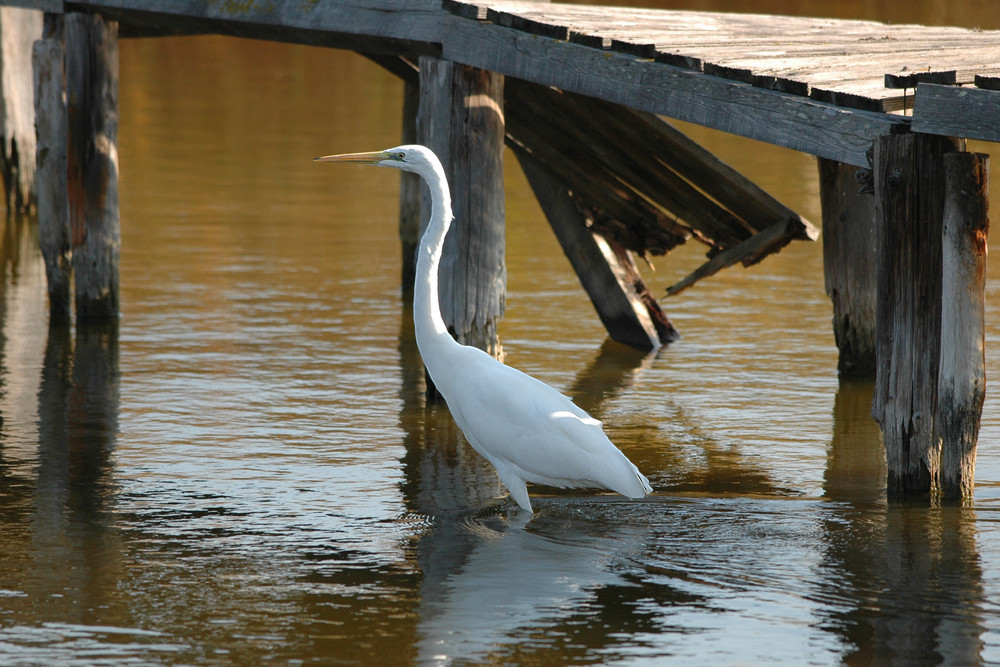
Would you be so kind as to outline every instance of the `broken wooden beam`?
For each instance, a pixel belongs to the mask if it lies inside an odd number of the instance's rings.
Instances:
[[[554,232],[611,338],[640,350],[653,350],[680,337],[645,286],[627,250],[610,242],[588,228],[585,217],[573,200],[566,186],[543,165],[523,149],[515,149],[515,154]]]
[[[794,239],[817,239],[817,229],[715,156],[658,117],[598,100],[512,79],[508,83],[509,132],[513,144],[523,147],[565,184],[580,204],[589,209],[593,230],[639,254],[663,254],[691,236],[709,246],[710,261],[680,284],[672,294],[737,261],[750,265]],[[739,247],[717,259],[720,253]]]
[[[673,296],[688,288],[698,281],[734,264],[739,263],[749,266],[760,261],[766,256],[779,250],[794,239],[811,240],[818,238],[818,230],[811,226],[804,228],[799,219],[785,219],[777,222],[738,245],[721,252],[683,279],[667,289],[667,296]]]

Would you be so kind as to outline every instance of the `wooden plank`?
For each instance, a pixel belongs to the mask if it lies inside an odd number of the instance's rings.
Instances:
[[[805,95],[818,86],[817,99],[868,110],[889,111],[905,108],[904,94],[885,87],[885,74],[902,87],[908,79],[926,78],[916,72],[929,71],[928,80],[939,80],[942,76],[970,82],[990,53],[1000,54],[1000,31],[975,31],[962,28],[894,25],[865,21],[710,12],[693,12],[615,8],[613,21],[608,18],[607,8],[566,5],[534,7],[523,2],[475,3],[492,17],[504,16],[502,24],[540,35],[560,36],[555,27],[561,26],[576,43],[638,56],[772,89]],[[532,26],[547,26],[544,32],[534,30]]]
[[[761,231],[778,219],[799,219],[803,224],[803,230],[810,224],[747,178],[681,132],[655,115],[632,111],[629,118],[635,121],[629,124],[656,153],[670,156],[670,164],[681,172],[686,179],[745,221],[752,231]]]
[[[118,118],[118,57],[117,24],[97,15],[68,13],[65,24],[67,113],[68,121],[67,143],[69,218],[72,239],[77,321],[118,319],[119,314],[119,279],[120,223],[118,201],[118,165],[117,142]]]
[[[495,11],[491,9],[487,11],[487,20],[502,26],[508,27],[559,40],[568,40],[570,36],[569,30],[565,26],[528,19],[511,13]]]
[[[913,130],[922,133],[962,137],[987,141],[1000,141],[1000,91],[966,87],[955,87],[921,83],[917,88],[912,119]]]
[[[593,209],[594,230],[640,254],[663,254],[688,238],[691,230],[676,223],[639,193],[617,179],[611,167],[590,154],[591,142],[585,127],[576,127],[574,123],[562,123],[562,115],[565,105],[552,108],[553,95],[532,95],[523,83],[508,78],[512,104],[506,109],[512,145],[523,147],[572,190],[578,204]]]
[[[607,53],[579,45],[551,40],[495,25],[462,23],[461,28],[445,28],[443,57],[507,75],[622,104],[630,107],[679,119],[858,166],[867,166],[865,153],[875,137],[907,124],[907,120],[884,115],[843,109],[780,92],[760,89],[658,63]]]
[[[755,50],[763,54],[831,53],[885,55],[903,51],[932,51],[937,48],[995,45],[1000,32],[964,29],[955,27],[890,24],[871,21],[741,13],[645,9],[629,7],[604,7],[558,3],[544,6],[523,2],[501,1],[471,3],[449,2],[445,6],[464,16],[482,15],[484,8],[491,21],[504,16],[504,25],[542,36],[561,37],[547,32],[562,27],[562,40],[570,32],[620,44],[652,44],[665,54],[681,54],[696,55],[721,48],[733,48],[746,53]],[[540,26],[545,32],[532,32]]]
[[[633,192],[638,202],[649,201],[661,206],[694,232],[694,236],[711,247],[712,254],[740,245],[739,252],[727,254],[691,276],[691,283],[733,262],[754,263],[794,239],[816,239],[820,231],[725,164],[657,117],[598,100],[508,78],[508,123],[515,146],[564,180],[579,208],[591,210],[590,227],[643,253],[650,251],[648,214],[628,211],[606,195],[623,196]],[[770,229],[778,220],[782,222],[779,236],[764,234],[745,244],[755,235]],[[729,205],[732,212],[706,196],[706,191]],[[624,233],[608,223],[623,223]]]
[[[64,0],[4,0],[2,5],[13,7],[17,7],[41,11],[47,13],[64,13]]]
[[[674,296],[691,286],[700,280],[737,263],[742,263],[747,266],[760,261],[764,257],[775,252],[797,238],[801,239],[801,227],[793,220],[780,220],[739,245],[719,253],[686,277],[667,289],[667,296]],[[818,229],[816,236],[808,237],[810,241],[818,238]]]
[[[971,153],[951,153],[944,157],[944,186],[945,190],[942,259],[943,270],[940,361],[935,426],[942,442],[941,463],[941,490],[944,498],[969,503],[973,497],[976,454],[981,414],[986,390],[985,355],[985,296],[989,195],[989,156]]]
[[[940,70],[936,71],[910,71],[884,74],[884,86],[891,89],[916,88],[918,83],[928,83],[946,85],[955,85],[958,81],[957,70]]]
[[[956,139],[916,133],[881,137],[875,142],[874,161],[877,230],[876,379],[872,415],[882,430],[888,470],[888,491],[893,496],[926,496],[939,490],[941,446],[934,425],[941,344],[942,290],[942,223],[945,190],[942,186],[943,155],[948,152],[962,149],[964,143]]]
[[[182,34],[214,33],[380,53],[419,55],[440,55],[440,31],[444,22],[457,19],[442,11],[440,0],[369,0],[363,3],[345,2],[300,2],[296,0],[276,0],[268,2],[205,2],[201,0],[172,0],[166,3],[161,0],[79,0],[71,4],[75,10],[100,13],[106,17],[137,28],[145,27]]]
[[[34,92],[37,141],[36,149],[37,205],[40,247],[45,263],[51,322],[68,326],[71,310],[72,257],[67,190],[67,117],[64,66],[65,58],[63,16],[49,13],[46,17],[44,38],[37,41],[33,47]]]
[[[822,211],[825,290],[832,303],[834,335],[839,352],[838,371],[842,378],[874,377],[876,367],[875,358],[876,258],[875,196],[860,193],[857,178],[858,168],[820,158],[819,165],[820,204]]]
[[[1000,90],[1000,75],[994,75],[992,76],[980,74],[975,74],[974,83],[977,87],[989,90]]]
[[[685,239],[691,228],[696,229],[715,244],[726,246],[735,244],[745,238],[745,223],[697,190],[669,167],[670,155],[652,150],[657,136],[652,132],[637,132],[631,112],[624,108],[522,82],[513,86],[511,93],[516,95],[516,102],[509,108],[509,115],[515,123],[515,134],[529,130],[536,139],[530,145],[535,148],[547,144],[558,149],[558,155],[551,158],[542,151],[536,151],[539,158],[558,172],[565,173],[570,169],[558,163],[568,163],[577,176],[566,181],[581,200],[592,200],[599,191],[617,191],[640,209],[639,202],[648,201],[679,218],[684,227],[682,234]],[[675,226],[653,212],[652,217],[669,230]],[[623,241],[627,247],[645,254],[647,248]],[[645,228],[643,221],[620,218],[622,222]],[[668,241],[663,250],[668,250],[677,243]],[[653,245],[653,254],[663,254]]]
[[[641,350],[651,350],[678,338],[678,334],[648,291],[631,259],[624,251],[617,253],[606,240],[589,229],[585,218],[570,196],[567,187],[523,149],[518,148],[514,151],[531,186],[554,232],[611,338]]]

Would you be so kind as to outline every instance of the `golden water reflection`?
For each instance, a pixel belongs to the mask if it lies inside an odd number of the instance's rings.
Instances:
[[[1000,534],[996,514],[998,409],[987,400],[974,508],[890,507],[884,496],[884,456],[870,412],[871,385],[838,382],[818,245],[791,247],[758,267],[729,271],[665,304],[684,339],[649,357],[608,341],[512,161],[508,161],[508,310],[502,333],[510,362],[555,385],[605,422],[613,438],[651,478],[658,493],[640,503],[600,493],[538,489],[534,519],[512,512],[491,469],[466,446],[444,406],[425,403],[420,362],[400,287],[394,175],[381,170],[321,170],[310,161],[316,154],[383,147],[398,138],[400,85],[370,62],[350,54],[210,37],[125,42],[122,46],[123,315],[120,331],[48,329],[44,316],[44,274],[29,224],[9,222],[0,249],[4,270],[0,306],[0,664],[650,664],[883,664],[985,664],[999,661]],[[819,221],[813,159],[690,127],[704,143],[756,178],[788,205]],[[658,291],[703,258],[686,248],[646,274]],[[1000,338],[992,317],[989,350]],[[990,301],[1000,281],[991,269]]]

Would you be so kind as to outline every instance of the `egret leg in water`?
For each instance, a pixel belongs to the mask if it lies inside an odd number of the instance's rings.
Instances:
[[[407,145],[383,151],[319,157],[319,161],[359,163],[395,168],[419,174],[427,183],[431,197],[431,216],[419,246],[413,309],[417,347],[433,382],[443,396],[455,420],[474,449],[495,467],[500,479],[521,508],[533,512],[525,483],[529,482],[559,487],[594,487],[612,490],[631,498],[641,498],[652,491],[646,477],[606,436],[600,422],[575,405],[571,400],[543,382],[503,364],[481,350],[458,343],[450,335],[441,315],[438,297],[438,269],[444,241],[453,218],[450,193],[444,171],[436,155],[425,146]]]

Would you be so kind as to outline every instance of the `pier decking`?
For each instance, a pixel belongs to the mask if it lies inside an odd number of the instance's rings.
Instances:
[[[922,132],[1000,141],[1000,118],[990,112],[1000,88],[1000,31],[888,24],[866,21],[569,5],[516,1],[464,3],[451,0],[370,1],[361,3],[278,1],[238,3],[140,0],[7,0],[4,4],[60,11],[93,11],[120,22],[121,36],[210,32],[414,57],[429,55],[698,124],[858,166],[867,166],[865,154],[874,138],[910,122]],[[911,108],[910,120],[894,113]]]
[[[35,46],[36,108],[50,117],[39,127],[39,173],[51,175],[47,197],[38,196],[42,236],[51,240],[53,270],[65,272],[67,253],[85,254],[81,244],[101,237],[98,281],[77,281],[77,317],[90,312],[87,299],[104,300],[106,317],[116,317],[117,296],[117,38],[212,33],[354,50],[405,78],[407,134],[441,154],[456,196],[456,233],[463,246],[444,251],[459,257],[448,297],[456,337],[500,354],[495,325],[503,310],[503,190],[499,156],[505,142],[512,148],[611,336],[643,348],[669,341],[674,331],[640,278],[629,253],[664,252],[692,237],[708,246],[709,261],[669,293],[734,262],[752,263],[794,239],[816,239],[815,228],[655,116],[671,117],[820,157],[824,224],[840,242],[824,253],[842,360],[863,347],[872,358],[853,367],[877,367],[874,417],[885,433],[891,491],[969,498],[984,383],[982,307],[987,221],[988,157],[965,152],[965,138],[1000,142],[1000,31],[762,15],[598,7],[523,1],[467,2],[456,0],[251,0],[243,2],[180,0],[0,0],[0,4],[45,10],[45,35]],[[469,265],[481,289],[464,286]],[[853,329],[842,336],[839,321]]]

